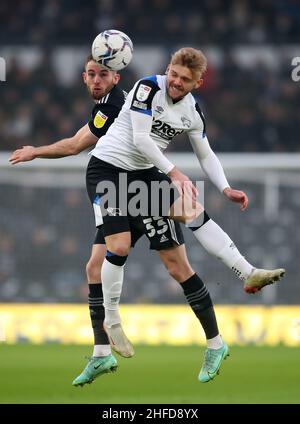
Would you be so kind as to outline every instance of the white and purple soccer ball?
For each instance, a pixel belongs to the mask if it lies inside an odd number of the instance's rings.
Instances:
[[[132,58],[133,52],[133,44],[130,38],[124,33],[120,31],[111,29],[102,32],[94,39],[92,46],[92,55],[95,61],[100,65],[110,70],[117,71],[124,69],[130,62]]]

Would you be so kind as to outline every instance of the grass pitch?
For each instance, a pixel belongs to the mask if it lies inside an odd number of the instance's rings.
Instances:
[[[204,384],[199,383],[197,378],[203,359],[204,348],[195,346],[181,347],[159,346],[136,346],[136,355],[130,359],[118,358],[119,368],[116,373],[101,376],[90,385],[76,388],[71,385],[72,381],[81,371],[86,363],[84,356],[90,353],[91,348],[87,346],[37,345],[10,345],[0,344],[0,403],[19,403],[23,404],[42,403],[51,404],[56,403],[137,404],[141,403],[158,404],[255,403],[300,403],[300,357],[298,348],[276,347],[231,347],[230,356],[222,365],[221,372],[212,382]]]

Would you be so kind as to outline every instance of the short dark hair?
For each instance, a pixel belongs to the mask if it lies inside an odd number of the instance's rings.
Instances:
[[[93,57],[91,53],[90,55],[87,56],[85,61],[84,70],[86,70],[86,67],[89,62],[92,61],[99,65],[99,66],[103,66],[102,65],[98,64]],[[105,69],[110,72],[115,73],[117,73],[117,71],[115,71],[104,68]]]
[[[87,65],[90,61],[92,61],[96,62],[95,61],[92,55],[93,54],[89,54],[86,58],[84,66],[85,70]]]

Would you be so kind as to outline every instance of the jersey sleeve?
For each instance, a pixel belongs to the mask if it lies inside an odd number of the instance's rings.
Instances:
[[[222,166],[219,160],[211,148],[208,140],[206,134],[206,126],[204,116],[198,104],[196,102],[195,106],[196,110],[196,122],[194,127],[188,133],[189,139],[195,153],[204,172],[220,191],[222,193],[226,187],[230,187],[226,177]]]
[[[120,112],[120,108],[116,106],[107,104],[101,104],[97,110],[93,111],[92,116],[88,124],[90,131],[98,138],[102,137],[106,133],[108,129]]]
[[[154,97],[160,89],[158,85],[155,77],[150,77],[152,78],[142,80],[138,82],[135,88],[131,102],[130,109],[134,111],[146,114],[152,116],[152,105]]]
[[[196,115],[196,120],[195,124],[192,129],[188,132],[193,136],[198,135],[198,137],[202,139],[206,138],[206,124],[203,112],[202,112],[198,103],[195,103]]]

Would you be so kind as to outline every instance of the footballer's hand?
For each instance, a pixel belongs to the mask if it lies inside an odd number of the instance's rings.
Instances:
[[[21,149],[15,150],[9,160],[13,165],[22,162],[30,161],[34,159],[35,159],[35,147],[33,146],[23,146]]]
[[[241,205],[241,210],[243,211],[247,208],[248,204],[248,198],[246,194],[243,191],[235,190],[231,188],[228,187],[223,190],[223,194],[230,200],[233,202],[240,203]]]
[[[196,198],[198,194],[198,192],[192,181],[189,178],[189,177],[180,172],[175,166],[169,173],[168,175],[170,178],[173,184],[175,185],[179,192],[181,196],[187,195],[193,199],[191,200],[196,200]]]

